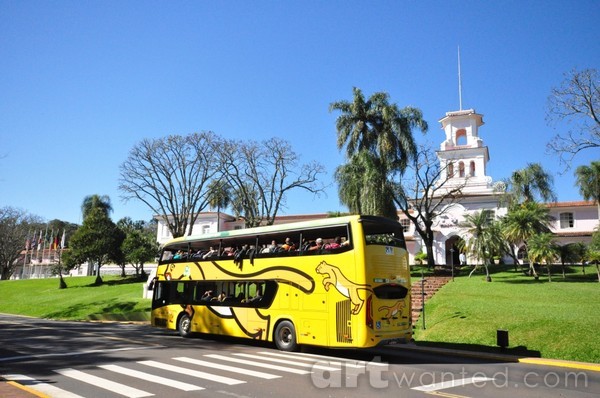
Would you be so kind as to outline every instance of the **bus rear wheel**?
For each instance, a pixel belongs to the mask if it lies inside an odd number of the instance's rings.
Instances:
[[[181,337],[187,338],[191,336],[191,321],[190,317],[186,314],[185,314],[180,317],[178,324],[178,330]]]
[[[275,330],[274,336],[274,340],[276,345],[279,350],[288,352],[297,351],[298,345],[296,339],[296,334],[294,326],[292,322],[288,321],[281,321],[277,326]]]

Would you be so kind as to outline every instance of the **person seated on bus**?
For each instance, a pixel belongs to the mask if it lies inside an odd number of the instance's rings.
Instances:
[[[212,290],[208,290],[202,295],[201,300],[204,301],[210,301],[214,298],[213,296],[213,292]]]
[[[217,256],[218,254],[218,250],[215,249],[211,246],[208,252],[204,254],[202,258],[205,259],[206,259]]]
[[[261,252],[262,253],[274,253],[277,251],[278,247],[276,240],[272,240],[271,244],[265,247]]]
[[[173,257],[174,260],[182,259],[184,254],[185,253],[181,250],[178,250],[174,256]]]
[[[341,245],[342,247],[346,247],[350,245],[350,241],[345,237],[341,237]]]
[[[296,249],[295,245],[292,241],[290,237],[286,238],[285,242],[281,247],[282,250],[285,251],[292,251]]]
[[[226,294],[223,292],[222,292],[217,296],[212,298],[211,301],[215,301],[222,302],[226,299]]]
[[[321,238],[317,238],[315,242],[315,245],[310,247],[309,250],[310,251],[316,251],[320,250],[324,248],[323,243],[323,239]]]
[[[341,238],[339,237],[335,237],[334,240],[326,245],[325,244],[325,249],[329,250],[333,249],[337,249],[341,247]]]
[[[256,291],[255,296],[241,302],[248,303],[257,303],[261,301],[263,297],[262,292],[262,288],[258,287]]]

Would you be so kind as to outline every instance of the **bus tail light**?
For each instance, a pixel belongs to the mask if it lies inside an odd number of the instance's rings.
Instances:
[[[366,324],[369,328],[373,329],[373,321],[372,302],[372,295],[369,295],[366,302]]]

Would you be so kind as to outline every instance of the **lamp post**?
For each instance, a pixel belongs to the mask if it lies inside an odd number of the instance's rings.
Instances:
[[[451,254],[451,265],[452,281],[454,281],[454,247],[453,245],[450,250]]]

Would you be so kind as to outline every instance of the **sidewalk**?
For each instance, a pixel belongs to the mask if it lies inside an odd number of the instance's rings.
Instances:
[[[16,382],[8,381],[0,378],[0,397],[5,398],[49,398],[44,394],[40,393],[33,390]]]

